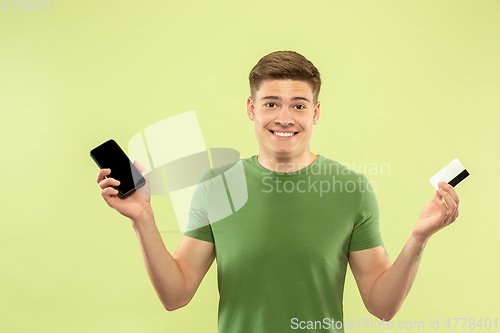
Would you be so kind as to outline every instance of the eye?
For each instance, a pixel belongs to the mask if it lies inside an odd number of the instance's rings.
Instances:
[[[276,106],[276,104],[271,102],[272,103],[267,103],[266,106],[272,108]]]
[[[298,104],[300,105],[296,105],[296,109],[297,108],[300,110],[304,109],[306,107],[303,105]]]

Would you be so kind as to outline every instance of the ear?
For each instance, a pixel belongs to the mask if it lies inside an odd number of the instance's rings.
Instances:
[[[254,121],[255,114],[254,111],[254,107],[252,98],[251,96],[247,98],[247,114],[250,120],[253,121]]]
[[[318,122],[320,114],[320,101],[317,101],[316,104],[313,115],[313,123],[315,126]]]

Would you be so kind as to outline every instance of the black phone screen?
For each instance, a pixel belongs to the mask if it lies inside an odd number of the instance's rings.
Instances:
[[[92,158],[101,169],[107,168],[111,169],[111,173],[107,177],[116,179],[120,181],[120,186],[115,187],[122,195],[126,195],[146,184],[146,181],[137,168],[133,164],[118,144],[112,139],[91,150],[90,154]]]

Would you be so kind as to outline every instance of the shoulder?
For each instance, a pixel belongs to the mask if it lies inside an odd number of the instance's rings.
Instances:
[[[199,183],[203,183],[216,178],[221,175],[228,176],[234,175],[242,172],[244,169],[243,165],[247,163],[251,159],[249,158],[245,159],[238,159],[237,161],[223,165],[214,167],[211,168],[202,175],[200,179]]]
[[[326,174],[344,178],[347,179],[361,179],[365,182],[367,180],[366,176],[362,173],[350,168],[348,163],[341,163],[335,160],[326,157],[322,155],[319,155],[319,167],[321,167],[321,172]]]
[[[364,174],[350,168],[348,163],[343,164],[320,155],[320,158],[316,172],[323,179],[331,182],[332,186],[341,193],[357,194],[361,195],[366,191],[373,192],[370,182]]]

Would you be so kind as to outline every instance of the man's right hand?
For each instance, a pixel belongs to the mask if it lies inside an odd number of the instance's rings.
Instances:
[[[96,181],[101,188],[101,195],[108,205],[116,210],[121,214],[133,220],[138,220],[144,213],[150,213],[152,209],[150,203],[150,187],[148,178],[146,174],[146,168],[143,166],[136,160],[134,164],[146,180],[146,184],[142,187],[124,198],[113,186],[119,186],[119,181],[113,178],[106,178],[106,176],[110,174],[111,170],[109,169],[100,169],[97,175]]]

